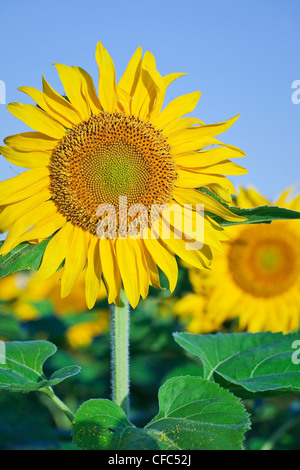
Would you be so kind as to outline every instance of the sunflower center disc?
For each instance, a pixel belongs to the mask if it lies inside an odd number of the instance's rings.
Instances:
[[[138,118],[120,113],[108,113],[102,112],[73,127],[59,143],[53,152],[49,166],[51,180],[50,191],[60,213],[67,217],[73,224],[95,235],[97,225],[100,219],[96,212],[100,205],[109,204],[115,208],[118,223],[119,206],[120,198],[127,197],[127,207],[137,204],[143,204],[150,213],[151,205],[168,203],[172,198],[172,193],[177,177],[176,167],[170,152],[170,147],[161,132],[153,127],[150,123],[142,121]]]
[[[277,227],[266,227],[247,228],[242,231],[238,239],[232,243],[229,255],[229,265],[230,271],[236,284],[241,287],[243,291],[259,297],[270,297],[282,294],[294,285],[300,273],[299,256],[299,240],[298,245],[295,239],[295,235],[285,228],[281,234]]]

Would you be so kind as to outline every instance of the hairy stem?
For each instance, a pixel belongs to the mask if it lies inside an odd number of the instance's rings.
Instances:
[[[121,295],[121,307],[114,305],[110,305],[111,317],[111,355],[112,377],[112,387],[113,401],[121,407],[125,412],[128,417],[129,411],[129,303],[123,289]]]

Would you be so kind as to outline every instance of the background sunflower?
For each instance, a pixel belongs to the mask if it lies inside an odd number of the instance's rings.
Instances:
[[[181,299],[174,308],[174,312],[181,317],[183,321],[187,319],[188,331],[198,332],[213,331],[220,329],[223,323],[234,319],[238,319],[238,329],[254,332],[263,331],[281,331],[285,333],[298,329],[300,322],[300,222],[294,221],[275,221],[270,224],[263,224],[244,226],[231,226],[226,229],[230,237],[229,241],[224,244],[224,253],[216,253],[211,270],[204,273],[194,269],[190,269],[189,276],[194,292]],[[269,201],[259,194],[256,190],[240,188],[239,194],[235,200],[235,206],[253,208],[257,206],[272,205]],[[300,195],[292,198],[290,190],[286,190],[273,204],[295,210],[300,210]]]

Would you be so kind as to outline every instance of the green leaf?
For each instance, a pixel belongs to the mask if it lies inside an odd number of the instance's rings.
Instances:
[[[100,449],[105,450],[120,449],[120,442],[122,434],[128,427],[134,429],[132,424],[128,421],[124,412],[118,405],[108,400],[100,399],[94,399],[86,402],[81,406],[75,416],[73,424],[73,436],[76,443],[79,447],[88,450],[96,450]]]
[[[38,244],[30,244],[26,242],[19,245],[6,255],[0,257],[0,279],[8,275],[13,274],[20,271],[31,270],[37,270],[40,266],[44,252],[49,242],[50,238],[45,240]],[[3,242],[0,245],[2,247]]]
[[[134,427],[128,420],[123,410],[116,404],[108,400],[102,399],[95,399],[84,403],[77,412],[73,424],[73,436],[76,443],[79,447],[88,450],[144,450],[171,449],[169,441],[164,438],[159,432]],[[158,440],[162,440],[161,444]]]
[[[300,219],[300,212],[295,211],[288,209],[275,206],[263,206],[250,209],[234,208],[230,208],[231,212],[232,212],[247,219],[247,221],[238,222],[234,222],[225,220],[218,216],[211,214],[209,214],[211,218],[216,221],[219,225],[224,226],[239,225],[246,224],[269,223],[276,220]]]
[[[79,366],[67,366],[53,373],[48,380],[43,373],[43,366],[46,360],[55,353],[57,349],[55,345],[46,341],[13,341],[5,343],[5,347],[0,347],[0,390],[4,390],[25,393],[39,390],[56,385],[66,379],[80,372]]]
[[[159,392],[159,414],[143,429],[134,427],[127,419],[123,410],[114,403],[107,400],[92,400],[83,404],[75,416],[73,432],[74,440],[79,447],[89,450],[180,450],[241,449],[245,433],[249,428],[249,421],[248,416],[238,398],[226,390],[220,388],[218,384],[196,377],[184,376],[168,380],[161,388]]]
[[[267,392],[268,396],[284,393],[300,393],[300,365],[294,364],[292,358],[295,351],[292,346],[295,340],[299,340],[299,335],[295,334],[284,335],[280,333],[263,332],[254,334],[248,333],[205,335],[197,335],[189,333],[175,333],[174,337],[176,342],[188,352],[202,360],[204,368],[203,377],[209,380],[213,380],[226,387],[233,389],[234,393],[244,398],[250,397],[254,394]]]
[[[222,226],[241,225],[246,224],[265,223],[269,223],[276,220],[300,219],[300,212],[295,211],[285,208],[274,206],[267,206],[269,205],[249,209],[245,209],[238,207],[230,206],[222,201],[216,194],[206,188],[201,188],[200,192],[203,192],[213,198],[224,207],[230,211],[235,214],[246,218],[246,221],[238,222],[227,221],[221,217],[209,212],[205,211],[212,219]]]
[[[249,428],[248,416],[239,400],[233,395],[216,384],[200,378],[185,376],[168,380],[160,389],[159,396],[160,409],[158,415],[145,428],[161,432],[175,445],[175,449],[190,450],[210,450],[241,449],[244,434]]]

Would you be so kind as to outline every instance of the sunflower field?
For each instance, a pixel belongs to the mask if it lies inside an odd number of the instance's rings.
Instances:
[[[195,450],[300,450],[300,190],[282,183],[280,195],[271,199],[262,188],[243,180],[252,164],[245,151],[248,137],[232,137],[240,115],[205,123],[197,106],[202,93],[189,88],[177,94],[172,87],[187,74],[159,68],[155,54],[137,45],[126,64],[121,53],[114,58],[101,40],[96,42],[95,62],[97,76],[80,66],[54,62],[57,86],[52,86],[42,74],[42,87],[20,86],[25,100],[9,102],[4,114],[11,130],[0,147],[0,163],[10,169],[0,180],[0,450],[99,450],[108,464],[178,464],[190,466],[196,463]],[[63,51],[67,62],[75,60],[73,51]],[[214,115],[224,115],[217,106]]]

